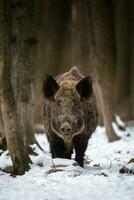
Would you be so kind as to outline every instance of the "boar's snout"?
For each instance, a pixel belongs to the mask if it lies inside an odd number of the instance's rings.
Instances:
[[[67,134],[71,133],[72,129],[70,124],[68,122],[64,122],[63,125],[62,123],[60,129],[61,133]]]
[[[58,118],[60,123],[58,124],[60,124],[59,129],[60,127],[60,133],[65,134],[72,134],[74,130],[76,120],[74,116],[69,114],[62,114],[64,115],[60,115]]]

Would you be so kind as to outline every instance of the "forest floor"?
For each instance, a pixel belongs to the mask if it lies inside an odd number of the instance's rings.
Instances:
[[[134,135],[134,127],[128,127],[126,132],[119,131],[116,127],[116,130],[122,138],[121,140],[112,143],[108,143],[107,138],[105,134],[105,129],[101,127],[97,127],[95,132],[89,142],[88,148],[86,152],[85,159],[85,166],[86,167],[82,168],[75,164],[74,160],[60,159],[51,159],[51,156],[49,152],[49,147],[45,135],[40,134],[36,135],[37,139],[41,146],[45,149],[44,153],[39,150],[35,145],[35,152],[38,152],[39,156],[31,156],[33,163],[30,171],[25,173],[25,175],[13,177],[9,174],[3,172],[2,170],[11,165],[11,161],[9,156],[7,152],[2,153],[0,157],[0,200],[26,200],[24,199],[33,200],[93,200],[97,200],[101,199],[106,200],[134,200],[134,158]],[[131,162],[128,164],[129,160]]]

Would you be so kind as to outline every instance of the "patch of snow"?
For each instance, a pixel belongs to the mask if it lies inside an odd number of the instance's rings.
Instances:
[[[101,127],[97,127],[97,128],[89,142],[85,157],[85,164],[84,168],[79,167],[76,163],[73,158],[71,160],[65,159],[52,159],[50,154],[49,147],[45,134],[40,134],[36,135],[38,141],[45,151],[43,152],[35,145],[32,146],[38,154],[38,156],[31,156],[33,163],[31,167],[30,171],[26,172],[24,176],[18,176],[14,178],[0,170],[0,200],[17,200],[15,199],[24,200],[26,199],[31,200],[75,200],[73,199],[82,200],[96,200],[100,199],[107,200],[134,200],[134,175],[130,174],[120,174],[119,169],[124,166],[127,166],[128,161],[132,158],[134,158],[134,128],[128,127],[126,131],[130,133],[129,137],[122,131],[116,130],[122,138],[121,140],[111,143],[109,143],[105,134],[105,128]],[[6,167],[11,165],[11,160],[9,156],[7,151],[0,156],[0,169],[4,169]],[[133,163],[128,164],[129,168],[133,169]]]
[[[125,124],[124,123],[119,116],[116,115],[116,118],[115,116],[117,124],[120,126],[125,127]]]
[[[64,165],[69,166],[67,165],[72,165],[76,162],[74,160],[64,159],[58,158],[57,158],[53,159],[54,166],[55,165],[63,165],[64,162]]]
[[[12,165],[12,163],[11,159],[9,155],[9,153],[10,152],[6,151],[3,153],[2,154],[0,157],[0,169],[3,169],[7,167]]]

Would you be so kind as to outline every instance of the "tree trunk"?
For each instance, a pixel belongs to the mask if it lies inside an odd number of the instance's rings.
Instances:
[[[41,43],[44,45],[44,52],[42,52],[40,56],[43,56],[44,64],[43,62],[43,67],[44,71],[50,72],[54,74],[55,75],[63,69],[64,69],[63,66],[69,66],[70,62],[70,60],[66,57],[64,53],[65,49],[65,43],[68,37],[68,19],[70,12],[70,0],[48,0],[50,1],[44,0],[43,3],[44,8],[42,17],[43,21],[42,26],[40,30],[43,31],[42,39],[40,46],[42,49]]]
[[[97,78],[97,82],[99,90],[98,93],[100,97],[101,107],[105,128],[106,126],[106,131],[109,141],[113,141],[119,139],[119,138],[115,133],[112,126],[113,116],[114,113],[113,98],[114,79],[116,60],[116,53],[114,33],[113,15],[112,10],[112,1],[102,0],[103,1],[97,0],[90,0],[90,6],[92,29],[92,37],[93,37],[91,45],[91,58],[94,65],[95,73],[95,74]]]
[[[0,61],[1,67],[0,76],[1,84],[0,82],[1,100],[1,105],[4,122],[7,144],[9,151],[13,164],[13,173],[18,174],[20,175],[25,173],[25,171],[29,169],[29,163],[31,163],[31,161],[28,155],[27,151],[24,147],[24,144],[22,139],[20,136],[20,130],[17,112],[17,107],[15,102],[13,90],[11,82],[11,45],[10,40],[11,34],[10,30],[11,30],[11,15],[10,5],[8,0],[1,0],[0,3],[0,22],[1,26],[0,33]]]
[[[35,143],[34,129],[33,114],[34,107],[33,94],[33,83],[36,65],[36,46],[37,42],[36,35],[36,22],[35,15],[36,11],[35,7],[36,3],[35,0],[20,0],[22,1],[11,0],[11,5],[12,9],[11,16],[12,23],[11,32],[12,45],[11,46],[12,49],[11,54],[11,63],[13,67],[12,70],[12,83],[15,96],[15,100],[17,104],[17,110],[19,117],[19,121],[21,128],[22,132],[22,136],[24,140],[25,145],[29,150],[29,145]]]
[[[0,136],[1,138],[5,137],[5,133],[4,126],[3,117],[1,109],[1,105],[0,108]]]
[[[80,12],[81,10],[79,8],[79,0],[75,1],[76,0],[72,0],[72,3],[70,7],[71,11],[70,22],[70,30],[69,28],[70,34],[70,49],[71,55],[70,53],[71,66],[75,66],[73,65],[80,67],[81,65],[81,51],[80,47],[81,41],[81,33],[80,29],[81,23],[80,19],[81,15],[80,17]]]
[[[70,49],[69,23],[71,8],[71,0],[39,0],[38,3],[39,9],[37,18],[38,20],[38,44],[37,48],[38,56],[38,67],[36,71],[35,94],[35,112],[34,117],[35,115],[35,121],[38,123],[42,123],[42,107],[41,107],[43,99],[42,90],[42,84],[44,79],[45,73],[50,73],[54,75],[54,76],[62,72],[60,71],[65,71],[67,68],[71,66],[70,55],[71,54]]]
[[[72,1],[71,12],[72,10],[70,19],[71,21],[70,25],[71,45],[71,50],[70,48],[71,56],[71,63],[72,67],[74,65],[78,66],[81,70],[83,74],[91,73],[91,65],[89,57],[90,52],[89,49],[89,36],[88,29],[89,31],[88,22],[88,4],[89,4],[88,0],[80,1],[82,0],[74,0]]]
[[[114,1],[115,25],[116,40],[117,52],[117,58],[115,82],[115,92],[114,96],[115,96],[116,107],[117,113],[122,116],[124,120],[126,120],[130,117],[131,109],[130,107],[129,109],[130,101],[130,89],[131,81],[130,77],[131,57],[131,52],[130,54],[131,48],[133,34],[131,32],[132,27],[131,24],[132,20],[131,19],[131,14],[133,11],[131,12],[131,6],[130,1],[120,0],[116,0],[118,1]],[[128,34],[129,32],[129,36],[128,38]]]
[[[1,107],[0,105],[0,149],[5,150],[7,149],[6,139],[4,125],[2,112]]]
[[[130,8],[131,6],[131,61],[130,76],[130,119],[133,120],[134,118],[134,11],[133,13],[134,5],[134,1],[131,1]]]

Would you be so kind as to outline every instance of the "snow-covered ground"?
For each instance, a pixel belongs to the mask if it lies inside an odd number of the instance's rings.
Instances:
[[[27,172],[22,176],[12,177],[8,174],[0,170],[0,200],[26,200],[24,199],[33,200],[101,200],[134,200],[134,175],[130,174],[123,174],[119,173],[119,169],[124,166],[132,168],[134,167],[134,163],[127,164],[130,159],[134,157],[134,128],[128,128],[126,133],[116,130],[118,134],[122,136],[121,140],[109,144],[105,135],[105,128],[97,127],[96,131],[93,135],[89,142],[88,149],[87,149],[85,158],[86,162],[84,169],[75,164],[74,160],[58,159],[52,159],[50,154],[48,144],[45,135],[36,135],[38,141],[45,150],[45,153],[41,152],[35,145],[35,151],[40,154],[37,156],[31,156],[33,163],[29,172]],[[11,161],[8,155],[8,152],[4,152],[0,157],[0,168],[2,169],[6,167],[11,165]]]

